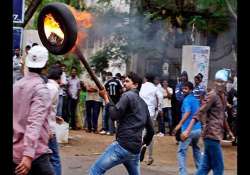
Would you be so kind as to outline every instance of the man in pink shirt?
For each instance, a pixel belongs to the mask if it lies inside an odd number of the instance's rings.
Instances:
[[[48,89],[46,85],[46,79],[40,74],[45,67],[48,59],[48,53],[47,49],[43,47],[38,45],[31,48],[26,58],[25,64],[29,69],[28,75],[16,82],[13,87],[13,174],[20,175],[32,174],[33,175],[55,175],[51,164],[49,160],[49,155],[51,151],[48,147],[49,133],[49,129],[48,118],[51,106],[51,102]]]

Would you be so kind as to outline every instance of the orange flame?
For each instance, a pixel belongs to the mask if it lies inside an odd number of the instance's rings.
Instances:
[[[91,13],[85,11],[83,12],[77,11],[74,7],[68,6],[72,13],[77,23],[78,27],[78,32],[77,39],[75,43],[75,45],[71,50],[70,52],[74,52],[77,47],[79,47],[84,44],[84,42],[87,37],[87,33],[83,30],[82,30],[83,28],[88,29],[92,27],[93,25],[93,19],[94,19]]]
[[[64,39],[64,34],[60,27],[59,23],[57,22],[56,21],[52,15],[53,14],[47,14],[44,20],[44,29],[46,37],[49,38],[51,35],[53,33],[60,37],[62,39]]]
[[[83,26],[85,28],[91,28],[93,25],[93,15],[92,17],[91,13],[84,11],[85,12],[80,12],[74,9],[73,7],[69,6],[69,8],[71,11],[76,20],[77,24],[81,26],[79,27]]]

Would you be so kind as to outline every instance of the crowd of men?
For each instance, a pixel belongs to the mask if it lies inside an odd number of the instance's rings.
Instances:
[[[119,164],[123,163],[131,175],[140,174],[140,152],[143,145],[148,148],[147,165],[151,165],[154,161],[153,154],[154,140],[154,136],[175,136],[178,146],[177,154],[179,166],[179,174],[186,175],[187,169],[185,161],[187,149],[191,144],[198,175],[206,174],[212,169],[215,174],[223,174],[223,158],[219,142],[221,140],[231,138],[236,140],[235,122],[237,99],[237,79],[235,75],[224,69],[217,72],[215,76],[215,89],[209,89],[203,85],[203,76],[200,72],[194,77],[193,84],[189,79],[186,71],[182,72],[176,84],[170,84],[168,79],[157,76],[150,73],[145,74],[144,81],[139,75],[132,73],[123,76],[119,73],[114,75],[110,72],[106,72],[100,79],[104,84],[105,90],[100,91],[88,75],[81,80],[78,75],[78,70],[74,66],[70,68],[70,74],[67,73],[68,66],[58,62],[49,67],[47,72],[43,71],[47,67],[48,57],[48,51],[42,46],[35,44],[25,48],[25,55],[21,57],[19,49],[15,49],[15,54],[13,58],[13,134],[13,170],[17,175],[30,174],[61,175],[61,167],[59,149],[56,138],[55,125],[67,122],[72,130],[83,129],[89,133],[112,135],[116,134],[116,141],[112,143],[96,162],[91,167],[89,173],[93,175],[102,174],[107,170]],[[202,133],[204,141],[204,155],[202,156],[198,143]],[[121,158],[114,160],[109,160],[110,155],[117,154],[114,149],[120,153]],[[101,128],[98,128],[98,120],[101,120]]]

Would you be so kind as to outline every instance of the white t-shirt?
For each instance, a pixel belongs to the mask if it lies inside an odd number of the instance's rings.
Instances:
[[[80,79],[79,81],[78,77],[73,78],[71,77],[70,76],[68,83],[69,86],[68,91],[71,98],[76,99],[78,98],[78,92],[80,89]]]
[[[162,108],[171,107],[172,107],[171,104],[171,99],[169,98],[165,98],[167,97],[163,98],[163,101]],[[168,91],[172,96],[173,93],[173,89],[169,87],[167,87]],[[164,90],[163,95],[166,96],[168,95],[167,91],[163,88]]]
[[[155,117],[156,111],[155,109],[158,107],[158,101],[160,98],[159,90],[158,89],[153,83],[149,82],[144,82],[146,83],[143,83],[139,93],[140,97],[144,100],[148,107],[149,112],[151,117]]]
[[[46,84],[49,90],[50,96],[52,102],[51,103],[51,108],[49,116],[49,121],[48,119],[49,123],[50,130],[52,133],[53,134],[57,133],[55,132],[56,128],[56,118],[57,108],[59,93],[59,86],[57,82],[53,80],[49,79],[47,84]]]

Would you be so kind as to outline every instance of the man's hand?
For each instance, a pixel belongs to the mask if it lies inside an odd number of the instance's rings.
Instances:
[[[188,131],[184,131],[181,135],[181,140],[184,141],[189,137],[189,132]]]
[[[63,122],[64,124],[64,119],[62,117],[58,116],[56,116],[56,123],[60,124],[60,126]]]
[[[179,124],[174,128],[173,133],[175,135],[177,131],[181,128],[181,125]]]
[[[229,134],[232,140],[235,140],[235,138],[234,134],[230,131],[229,130]]]
[[[27,156],[23,156],[21,163],[16,167],[15,172],[17,175],[27,175],[31,168],[32,160],[32,158]]]
[[[104,89],[99,91],[99,95],[103,98],[105,102],[108,100],[108,94],[106,90]]]

